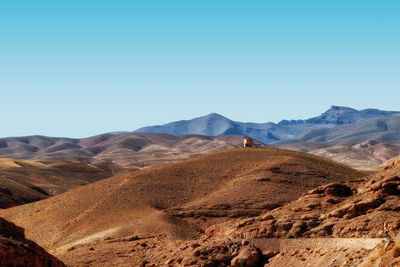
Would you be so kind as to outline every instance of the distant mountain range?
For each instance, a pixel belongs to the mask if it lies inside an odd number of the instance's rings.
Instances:
[[[369,140],[382,141],[391,141],[400,140],[400,114],[394,114],[365,119],[363,119],[357,122],[329,128],[314,129],[304,133],[292,139],[280,141],[279,143],[292,143],[305,142],[322,143],[335,144],[339,143],[346,144],[353,144]]]
[[[111,162],[126,168],[138,168],[172,162],[220,150],[242,146],[243,136],[249,136],[271,146],[306,152],[330,158],[357,168],[367,169],[381,165],[400,155],[400,112],[373,109],[357,110],[346,107],[333,106],[319,116],[304,120],[284,120],[278,123],[269,122],[265,123],[236,122],[214,113],[199,118],[174,122],[159,126],[152,126],[139,129],[134,132],[114,132],[81,139],[35,136],[0,138],[0,158],[8,158],[30,160],[43,160],[50,159],[57,160],[78,161],[86,163]]]
[[[134,132],[164,133],[178,136],[190,134],[195,134],[211,136],[238,135],[243,135],[251,137],[267,144],[283,141],[284,143],[303,142],[305,141],[327,143],[349,141],[361,142],[376,138],[380,141],[386,141],[399,140],[400,135],[398,129],[400,128],[399,111],[384,111],[376,109],[372,109],[358,110],[347,107],[339,106],[331,106],[328,110],[316,117],[304,120],[283,120],[278,123],[269,122],[263,123],[240,122],[231,120],[221,115],[214,113],[201,117],[190,120],[184,120],[168,123],[168,124],[144,127],[137,130]]]

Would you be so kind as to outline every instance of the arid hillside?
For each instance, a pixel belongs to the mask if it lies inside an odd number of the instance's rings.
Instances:
[[[363,242],[369,238],[376,240],[382,239],[382,245],[376,245],[369,249],[355,251],[349,250],[344,255],[327,249],[324,254],[330,254],[332,260],[339,264],[343,264],[347,262],[348,266],[396,266],[400,266],[400,259],[396,259],[400,256],[396,251],[400,248],[398,237],[400,233],[400,185],[400,159],[387,165],[383,171],[373,176],[358,186],[347,183],[336,183],[324,185],[310,191],[291,203],[253,218],[235,222],[229,226],[225,225],[218,228],[225,233],[219,235],[233,238],[248,239],[262,240],[277,238],[283,239],[292,238],[334,238],[353,238],[353,244],[357,245],[357,242]],[[288,262],[295,266],[303,266],[307,263],[311,264],[316,257],[315,251],[309,251],[305,251],[292,254],[279,253],[271,259],[271,265],[276,266]],[[313,239],[309,239],[309,245],[312,245]]]
[[[133,170],[153,165],[160,165],[185,159],[210,152],[240,146],[244,137],[238,136],[210,137],[190,135],[190,136],[177,137],[164,134],[139,134],[107,134],[81,139],[57,138],[38,136],[7,138],[0,139],[0,209],[32,202],[65,192],[70,189],[110,177],[119,172]]]
[[[65,192],[70,189],[110,177],[115,173],[125,169],[113,163],[102,162],[98,162],[94,164],[88,164],[77,162],[73,162],[49,160],[36,161],[28,160],[0,159],[0,208],[8,208],[18,205],[32,202]]]
[[[0,158],[7,158],[31,160],[45,160],[49,159],[67,161],[78,161],[86,163],[93,163],[99,161],[111,162],[129,167],[143,167],[178,161],[184,159],[211,152],[235,147],[242,146],[243,136],[236,135],[212,137],[196,135],[188,135],[179,137],[166,134],[140,133],[127,133],[123,134],[104,134],[82,139],[60,138],[54,137],[36,136],[0,138]]]
[[[215,224],[220,224],[238,218],[247,218],[259,215],[295,200],[305,192],[324,184],[346,182],[350,184],[357,184],[364,174],[340,164],[315,156],[293,151],[265,148],[226,150],[171,164],[143,169],[129,174],[123,174],[71,190],[65,193],[51,198],[26,205],[0,211],[0,216],[26,228],[27,236],[47,248],[69,265],[79,266],[88,265],[118,265],[125,266],[142,263],[146,261],[159,265],[168,259],[162,257],[168,253],[167,248],[174,249],[182,243],[201,237],[204,233],[208,234]]]
[[[386,164],[391,161],[400,156],[400,142],[396,141],[392,142],[379,142],[371,140],[369,141],[353,144],[336,144],[332,145],[317,143],[299,143],[275,145],[272,146],[276,147],[309,153],[334,160],[360,170],[379,171]]]
[[[253,232],[244,230],[257,225],[266,225],[264,220],[257,220],[242,227],[236,232],[253,237],[285,237],[289,235],[296,237],[321,237],[325,236],[338,237],[384,237],[386,231],[389,235],[397,236],[400,229],[400,215],[397,211],[400,191],[397,187],[400,183],[400,161],[395,161],[389,165],[381,172],[371,177],[357,187],[346,183],[334,183],[321,186],[309,191],[296,200],[282,207],[261,215],[265,220],[272,220],[276,218],[289,229],[280,228],[279,223],[269,230]],[[290,225],[299,227],[288,227]],[[282,229],[277,231],[271,229]]]
[[[4,138],[0,139],[0,158],[8,158],[30,160],[49,160],[74,161],[86,163],[107,162],[130,168],[141,168],[175,162],[208,153],[243,146],[243,136],[239,135],[210,136],[192,135],[176,136],[159,133],[124,133],[122,134],[104,134],[82,139],[59,138],[39,136]],[[298,143],[268,144],[268,146],[304,152],[328,158],[360,170],[379,170],[384,164],[400,155],[400,143],[396,141],[388,142],[378,142],[370,140],[359,143],[345,143],[333,144],[302,142]],[[267,146],[256,140],[257,146]]]

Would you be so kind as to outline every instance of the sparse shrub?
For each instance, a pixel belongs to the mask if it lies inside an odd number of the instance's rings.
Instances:
[[[295,237],[291,234],[290,234],[286,237],[289,239],[293,239]]]
[[[392,255],[395,259],[396,258],[400,256],[400,246],[398,245],[396,246],[392,249]]]
[[[385,252],[385,251],[384,249],[380,249],[377,253],[370,257],[370,261],[373,262],[374,262],[382,256]]]

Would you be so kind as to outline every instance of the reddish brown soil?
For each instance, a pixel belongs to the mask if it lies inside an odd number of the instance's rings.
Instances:
[[[41,161],[34,161],[7,159],[0,159],[0,208],[7,208],[47,198],[51,196],[59,194],[71,189],[110,177],[115,173],[125,169],[113,163],[101,162],[94,164],[89,164],[78,162],[57,161],[53,160]]]
[[[39,136],[35,136],[8,138],[0,139],[1,144],[0,149],[0,158],[7,158],[31,160],[48,160],[46,159],[69,161],[78,161],[88,163],[93,163],[99,161],[111,162],[128,167],[143,167],[173,162],[211,152],[235,147],[242,146],[243,137],[238,135],[213,137],[196,135],[174,136],[166,134],[150,133],[127,133],[118,135],[108,134],[104,134],[82,139],[58,138]]]
[[[31,204],[0,211],[0,215],[26,228],[28,237],[45,246],[70,265],[120,265],[139,264],[146,261],[159,265],[168,260],[167,256],[176,255],[185,244],[206,234],[209,238],[199,240],[201,249],[207,250],[208,255],[198,256],[192,255],[197,245],[188,249],[182,261],[188,263],[194,259],[198,264],[213,261],[206,256],[223,258],[223,262],[234,261],[235,256],[247,254],[249,258],[254,257],[257,250],[250,245],[235,241],[219,241],[214,238],[247,233],[244,227],[240,227],[229,235],[225,233],[230,228],[228,221],[256,216],[295,200],[305,192],[324,184],[346,182],[354,185],[364,174],[326,159],[302,153],[284,150],[283,149],[236,149],[213,153],[177,163],[145,169],[128,174],[123,174],[85,186],[77,188],[63,194]]]
[[[398,236],[400,232],[400,204],[399,200],[400,192],[400,164],[396,162],[389,165],[382,171],[359,185],[344,184],[336,183],[324,185],[310,191],[291,203],[257,217],[250,222],[243,222],[238,224],[236,234],[249,237],[285,237],[289,235],[296,237],[318,237],[322,236],[339,237],[385,237],[386,233],[392,236]]]
[[[286,238],[325,237],[366,238],[382,238],[388,242],[392,239],[391,247],[378,247],[373,251],[363,252],[359,255],[354,251],[347,251],[346,258],[347,266],[356,266],[362,263],[366,266],[398,266],[400,253],[399,237],[400,233],[400,159],[386,166],[384,170],[357,186],[356,185],[335,183],[322,186],[310,191],[291,203],[253,218],[231,222],[225,225],[213,226],[218,230],[216,236],[244,239]],[[289,262],[294,255],[278,253],[277,260],[272,260],[272,266],[279,266],[279,262]],[[392,247],[398,247],[398,256],[393,256]],[[310,257],[308,251],[303,263],[309,263]],[[332,249],[324,253],[333,254]],[[298,264],[293,266],[302,266]]]
[[[41,247],[34,242],[26,239],[24,233],[24,229],[12,223],[0,218],[0,266],[25,266],[40,267],[42,266],[59,267],[65,266],[60,260],[49,254]]]

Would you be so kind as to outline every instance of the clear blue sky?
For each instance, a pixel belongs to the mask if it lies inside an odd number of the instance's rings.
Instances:
[[[24,0],[0,0],[0,136],[15,136],[39,134],[54,136],[84,137],[110,131],[131,130],[144,126],[191,118],[216,112],[235,120],[260,122],[307,118],[317,115],[333,104],[349,106],[360,109],[372,107],[389,110],[400,110],[400,1],[377,0],[373,1],[334,0],[330,1],[287,0],[265,1],[172,0],[113,1],[66,0],[62,1]]]

